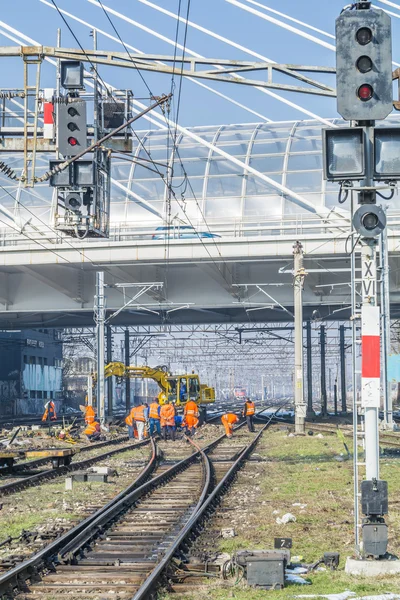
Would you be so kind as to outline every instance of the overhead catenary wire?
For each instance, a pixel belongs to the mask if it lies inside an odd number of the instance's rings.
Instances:
[[[101,0],[97,0],[101,7],[105,15],[113,29],[119,40],[122,45],[130,58],[133,64],[135,64],[136,69],[140,77],[151,97],[153,97],[153,94],[148,84],[140,70],[138,69],[134,60],[129,51],[129,50],[124,42],[106,10],[105,10]]]
[[[248,48],[214,32],[207,28],[200,26],[192,21],[188,21],[188,25],[215,39],[235,48],[243,51],[252,56],[269,63],[274,64],[274,61]],[[334,126],[331,122],[285,98],[274,92],[263,87],[259,87],[258,90],[291,107],[317,120],[330,127]],[[140,2],[164,14],[176,19],[176,15],[170,11],[159,6],[148,0],[137,0]],[[187,53],[198,58],[203,58],[203,56],[191,50],[187,49]],[[120,18],[124,18],[129,22],[131,21],[127,17],[123,16]],[[97,0],[87,0],[90,2],[94,2]],[[184,21],[182,17],[179,20]]]
[[[268,181],[273,187],[277,187],[280,185],[272,179],[268,178],[263,174],[251,167],[245,167],[258,177]],[[134,25],[138,26],[138,24],[120,13],[103,5],[106,10]],[[151,123],[156,123],[160,128],[160,124],[155,119],[162,119],[163,117],[154,112],[152,118],[148,115],[143,117]],[[196,135],[195,140],[209,148],[211,145],[200,137]],[[290,196],[297,199],[301,197],[285,187],[285,192]],[[193,138],[194,138],[193,132],[190,132],[185,128],[180,127],[180,131]],[[224,156],[236,164],[238,163],[237,159],[225,152]],[[143,108],[144,105],[133,98],[130,102],[136,106]],[[315,212],[315,208],[311,203],[307,203],[307,208],[313,212]],[[100,8],[100,6],[96,0],[87,0],[91,3]],[[320,120],[321,118],[311,113],[307,113]],[[216,152],[220,152],[220,148],[214,147]],[[331,127],[335,125],[327,121],[328,125]],[[153,5],[151,7],[161,10],[160,8]],[[45,2],[47,5],[47,0],[40,0],[41,2]],[[167,11],[171,16],[175,17],[175,15]],[[244,167],[244,162],[240,164]],[[169,43],[173,43],[170,39]],[[304,203],[304,199],[300,199]],[[289,101],[285,102],[291,104]],[[165,12],[163,8],[162,12]],[[145,0],[138,0],[143,1]]]
[[[207,247],[204,243],[196,229],[193,227],[198,237],[204,248],[205,248],[211,259],[214,264],[216,264],[212,256]],[[37,242],[37,240],[35,240],[32,238],[30,238],[25,234],[26,237],[32,241]],[[3,221],[1,221],[1,222],[7,226],[7,225],[8,224]],[[104,84],[106,87],[106,89],[108,89],[108,85],[104,83]],[[93,261],[89,261],[95,266],[98,266],[94,264]],[[39,242],[37,243],[43,247],[45,247]],[[73,248],[79,251],[74,245]],[[33,39],[32,42],[38,44]],[[55,231],[51,229],[50,226],[48,226],[50,230]],[[97,267],[103,269],[103,267],[101,266]],[[50,61],[53,62],[51,63],[55,65],[54,61]],[[18,231],[18,229],[13,227],[14,229]],[[119,289],[120,293],[122,293],[124,292],[121,292]],[[75,34],[73,34],[74,36],[75,38]],[[17,31],[15,30],[14,30],[15,32]],[[148,107],[143,107],[146,108]]]
[[[224,279],[226,283],[230,284],[218,267],[213,258],[207,247],[202,240],[201,235],[193,225],[190,221],[195,233],[217,268],[217,269]],[[194,196],[197,204],[203,217],[203,219],[209,231],[210,229],[202,212],[189,180],[188,181],[189,185]],[[169,244],[169,233],[167,229],[166,242],[166,248]],[[176,200],[176,197],[171,186],[167,186],[168,190],[171,190],[171,192],[174,196]],[[104,12],[105,10],[104,5],[96,0],[97,5],[99,3]],[[167,124],[169,131],[171,124],[169,119],[166,119]],[[190,0],[188,0],[188,11],[187,16],[189,15],[190,5]],[[222,256],[218,247],[214,240],[213,240],[217,248],[219,254],[222,259]],[[186,42],[187,30],[187,26],[186,24],[185,33],[185,44]],[[121,38],[118,32],[114,29],[118,35],[120,42],[123,43]],[[185,210],[183,212],[188,220],[188,216]],[[184,169],[182,161],[179,156],[180,163]],[[225,263],[228,271],[230,273],[229,266]],[[176,122],[176,132],[179,125]],[[173,139],[176,140],[176,133]],[[187,174],[185,171],[185,175],[187,179]],[[182,63],[182,70],[183,68],[183,61]],[[174,141],[174,147],[176,145]],[[181,78],[182,81],[182,75]]]
[[[98,70],[85,51],[79,40],[73,31],[71,27],[54,0],[50,0],[56,10],[73,37],[76,42],[81,50],[85,55],[93,70],[97,77],[101,82],[104,88],[108,93],[110,95],[108,88],[101,76],[99,75]]]
[[[196,85],[229,102],[251,114],[267,122],[271,122],[271,120],[264,115],[237,101],[225,94],[215,89],[214,89],[197,79],[188,77],[189,80]],[[99,33],[110,39],[120,43],[119,39],[100,29],[80,18],[62,9],[58,9],[70,18],[86,26],[96,30]],[[130,23],[153,35],[155,35],[164,41],[173,45],[173,41],[160,34],[157,34],[152,30],[130,19]],[[145,53],[134,47],[126,42],[124,42],[127,47],[138,54],[144,55]],[[38,0],[42,3],[51,8],[55,8],[50,4],[50,0]],[[120,15],[117,12],[107,8],[112,14]],[[91,3],[100,8],[100,6],[96,0]],[[160,64],[165,64],[160,61],[156,61]],[[178,49],[180,46],[178,43]]]

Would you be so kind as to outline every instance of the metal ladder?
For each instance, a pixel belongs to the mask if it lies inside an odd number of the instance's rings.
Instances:
[[[356,277],[356,267],[360,270],[357,272],[361,273],[361,244],[358,241],[355,245],[351,255],[351,302],[352,314],[351,318],[352,324],[352,361],[353,383],[353,465],[354,487],[354,525],[355,551],[357,555],[361,554],[360,544],[362,523],[360,517],[361,512],[360,507],[361,494],[360,489],[360,476],[359,472],[360,468],[365,467],[365,462],[360,462],[359,457],[359,440],[363,440],[363,446],[365,451],[365,430],[364,425],[363,410],[361,406],[361,326],[362,282],[361,277]]]

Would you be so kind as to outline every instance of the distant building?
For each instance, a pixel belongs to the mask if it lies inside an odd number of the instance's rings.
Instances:
[[[58,330],[36,329],[34,330],[6,331],[0,331],[0,414],[33,414],[42,413],[45,402],[51,399],[56,401],[56,407],[60,409],[62,394],[62,344]]]
[[[70,360],[68,371],[65,377],[65,384],[68,395],[68,403],[75,408],[78,408],[79,404],[84,404],[88,389],[88,376],[92,374],[96,369],[93,357],[79,356]]]

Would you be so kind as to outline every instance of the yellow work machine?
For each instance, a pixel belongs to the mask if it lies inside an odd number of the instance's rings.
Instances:
[[[177,406],[184,405],[188,400],[192,399],[200,406],[210,404],[215,402],[215,389],[199,382],[199,376],[195,373],[174,376],[169,373],[168,369],[164,366],[159,366],[154,368],[147,366],[127,366],[121,362],[111,362],[105,366],[105,377],[115,376],[121,378],[135,378],[152,379],[162,388],[158,397],[160,404],[164,404],[167,400],[174,403]]]

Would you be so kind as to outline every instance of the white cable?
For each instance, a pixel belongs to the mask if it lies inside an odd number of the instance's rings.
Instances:
[[[397,4],[388,0],[376,0],[381,3],[392,7],[400,10],[400,5]]]
[[[273,61],[238,44],[228,39],[198,25],[191,21],[178,16],[171,12],[145,0],[138,0],[154,9],[186,24],[205,33],[210,36],[259,58],[264,61],[273,63]],[[328,127],[336,127],[329,121],[322,118],[317,115],[265,88],[254,86],[263,93],[268,95],[314,119],[318,120]],[[164,41],[175,44],[163,36],[146,27],[142,26],[125,15],[103,5],[105,10],[127,22],[142,29]],[[186,48],[186,53],[199,58],[205,58],[199,54]],[[96,6],[101,8],[96,0],[86,0]],[[241,78],[238,74],[236,77]]]
[[[237,0],[225,0],[225,1],[238,7],[246,11],[283,28],[304,38],[308,40],[316,43],[327,49],[335,51],[336,50],[335,45],[331,44],[320,39],[310,34],[304,32],[299,29],[285,23],[258,10],[252,8],[243,4]]]
[[[382,10],[391,16],[393,16],[400,19],[400,15],[386,9],[381,9],[381,7],[376,6],[378,5],[371,4],[372,7],[375,8]],[[378,1],[380,0],[376,0]]]
[[[144,115],[145,119],[152,123],[158,123],[154,119],[154,117],[160,121],[165,122],[172,128],[176,128],[181,132],[220,155],[242,168],[244,172],[249,172],[268,183],[273,187],[279,190],[285,195],[294,199],[296,203],[315,214],[328,219],[332,212],[325,207],[316,208],[313,204],[298,194],[294,192],[285,186],[283,186],[259,171],[241,161],[235,157],[227,153],[217,146],[206,141],[193,132],[182,126],[170,120],[154,111],[152,111],[152,117],[148,114]],[[141,110],[148,108],[143,104],[134,98],[130,101]],[[347,211],[342,210],[335,213],[347,221]],[[27,36],[16,30],[13,31],[17,34],[28,39]],[[35,45],[41,45],[34,40],[29,41]],[[7,29],[8,26],[3,26]]]
[[[260,11],[245,5],[237,0],[225,0],[225,1],[261,18],[300,36],[319,45],[323,47],[331,50],[336,51],[336,46],[322,40],[297,28],[291,26]],[[395,66],[400,66],[400,63],[392,61]],[[138,0],[142,2],[146,2],[146,0]],[[382,2],[385,0],[377,0]]]
[[[317,28],[297,19],[266,6],[265,5],[254,0],[245,0],[249,3],[252,4],[272,13],[282,17],[286,19],[318,33],[327,37],[331,38],[335,40],[335,36],[334,35]]]
[[[267,122],[272,122],[270,119],[220,92],[215,90],[196,79],[189,77],[187,79],[209,91],[215,94],[259,118]],[[121,45],[124,45],[138,54],[144,55],[145,53],[125,42],[123,44],[118,38],[95,26],[64,10],[59,8],[59,11],[70,18],[82,24],[91,29],[95,29],[99,33]],[[39,0],[40,2],[53,9],[56,10],[55,6],[47,0]],[[165,41],[167,40],[174,45],[176,43],[163,36],[159,36]],[[160,61],[156,61],[159,65],[165,65]],[[176,46],[183,48],[179,44]]]

